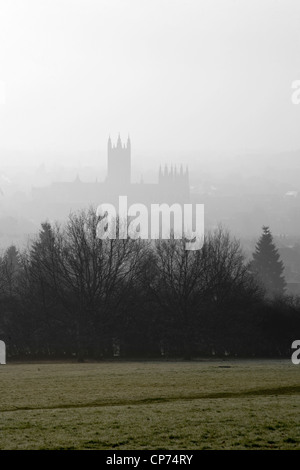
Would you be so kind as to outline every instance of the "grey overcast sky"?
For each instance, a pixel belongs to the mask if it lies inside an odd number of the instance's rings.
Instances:
[[[115,140],[119,131],[124,138],[130,133],[135,151],[146,158],[175,153],[188,154],[193,151],[234,152],[290,150],[300,148],[300,107],[291,103],[291,83],[300,78],[300,0],[17,0],[0,0],[0,149],[24,151],[29,164],[32,155],[39,155],[42,163],[45,153],[61,159],[63,154],[93,150],[105,151],[108,134]]]

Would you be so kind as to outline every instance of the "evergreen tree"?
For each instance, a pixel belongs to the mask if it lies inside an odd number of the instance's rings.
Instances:
[[[16,247],[13,245],[6,250],[4,255],[0,263],[0,274],[1,278],[0,283],[0,292],[10,296],[12,296],[17,293],[18,289],[17,287],[18,281],[18,275],[20,271],[20,258],[19,253]]]
[[[266,291],[266,295],[269,297],[276,297],[284,294],[286,283],[283,275],[284,267],[283,263],[280,259],[280,256],[274,243],[272,235],[269,229],[269,227],[263,226],[263,232],[256,246],[256,250],[253,254],[253,260],[251,264],[251,269],[260,279]]]

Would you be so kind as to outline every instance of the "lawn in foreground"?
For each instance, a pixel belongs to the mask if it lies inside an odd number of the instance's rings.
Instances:
[[[191,450],[196,449],[300,449],[300,369],[287,360],[277,361],[226,361],[162,362],[52,363],[10,364],[0,367],[0,449],[135,449]]]

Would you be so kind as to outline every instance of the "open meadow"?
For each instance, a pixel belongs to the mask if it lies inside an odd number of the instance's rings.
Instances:
[[[207,361],[175,362],[116,362],[88,363],[17,363],[0,366],[0,449],[63,449],[148,450],[237,449],[300,449],[300,366],[294,366],[290,360],[213,360]]]

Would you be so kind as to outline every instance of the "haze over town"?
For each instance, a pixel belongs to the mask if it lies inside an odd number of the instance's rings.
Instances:
[[[15,0],[0,2],[0,245],[4,248],[10,244],[24,245],[29,236],[37,232],[41,221],[50,217],[42,200],[33,200],[33,187],[46,187],[55,182],[72,182],[78,177],[85,182],[104,181],[107,173],[107,142],[109,135],[116,142],[119,132],[124,142],[130,133],[132,145],[132,182],[157,183],[159,165],[188,166],[192,199],[205,204],[207,227],[213,227],[221,222],[244,241],[247,248],[252,247],[264,224],[268,225],[285,246],[294,247],[298,242],[300,205],[298,196],[300,176],[300,107],[292,103],[292,82],[300,78],[299,43],[300,4],[296,1],[227,1],[133,0],[129,1],[113,0],[94,1],[70,0]]]

